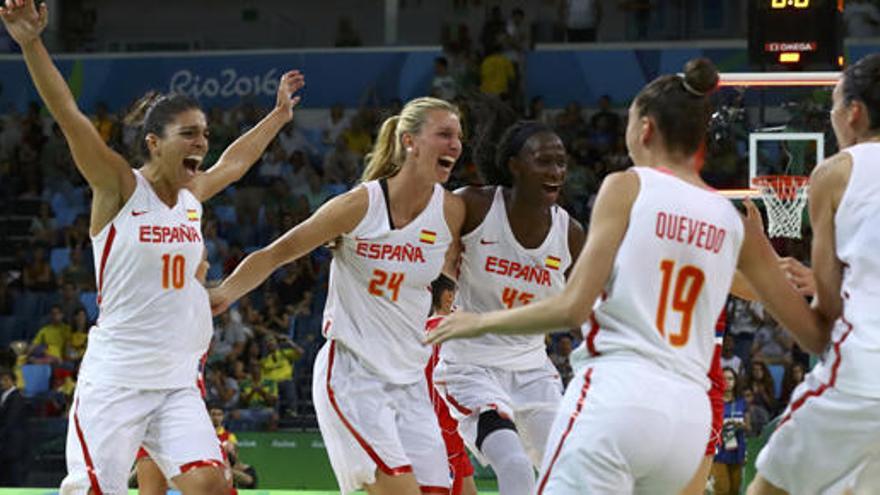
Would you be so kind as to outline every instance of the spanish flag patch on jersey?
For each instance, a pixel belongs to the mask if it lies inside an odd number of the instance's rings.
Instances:
[[[545,266],[550,269],[557,270],[560,268],[561,263],[561,259],[557,257],[553,256],[548,256],[545,261]]]
[[[198,212],[196,209],[187,209],[187,217],[189,221],[191,221],[195,222],[200,220]]]
[[[435,243],[437,235],[435,232],[426,229],[422,229],[420,233],[420,239],[419,237],[420,242],[421,242],[433,245]]]

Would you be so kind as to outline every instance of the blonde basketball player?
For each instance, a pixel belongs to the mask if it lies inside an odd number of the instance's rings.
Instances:
[[[583,228],[556,204],[565,179],[567,155],[563,143],[553,130],[538,122],[520,121],[504,130],[500,138],[487,144],[498,153],[479,153],[481,173],[492,186],[463,188],[455,193],[465,199],[467,214],[461,238],[462,249],[456,306],[468,311],[485,312],[525,305],[562,291],[569,268],[585,242]],[[547,355],[543,335],[485,336],[466,341],[452,341],[441,347],[440,363],[435,371],[435,381],[442,385],[455,417],[460,418],[459,430],[465,440],[483,462],[488,462],[497,476],[500,493],[507,495],[531,495],[535,487],[535,469],[539,468],[547,440],[563,391],[559,374]]]
[[[763,233],[744,223],[729,201],[708,188],[695,170],[693,157],[704,137],[710,110],[706,95],[717,84],[717,72],[710,62],[700,58],[686,64],[684,77],[673,75],[659,77],[643,89],[630,107],[626,142],[636,168],[606,178],[593,211],[587,242],[562,293],[520,308],[481,314],[454,314],[428,337],[431,342],[486,333],[530,333],[591,322],[584,326],[585,341],[571,356],[576,375],[567,389],[550,436],[537,489],[538,494],[678,493],[694,475],[705,450],[711,424],[707,374],[714,346],[714,323],[725,301],[737,264],[766,305],[784,325],[800,325],[800,341],[807,350],[821,348],[825,341],[807,305],[784,278]]]
[[[812,264],[817,296],[814,310],[832,330],[831,345],[824,357],[795,391],[778,427],[757,459],[758,475],[749,488],[749,494],[877,493],[880,481],[880,318],[877,311],[880,301],[877,286],[880,281],[880,258],[876,255],[880,235],[880,141],[880,55],[869,55],[845,70],[832,95],[831,123],[842,151],[818,166],[812,173],[809,202],[811,224],[813,229]]]
[[[218,311],[265,280],[273,270],[338,237],[331,266],[329,292],[322,328],[328,340],[315,361],[313,395],[321,432],[342,493],[350,493],[363,486],[370,494],[448,493],[449,479],[445,448],[429,396],[424,372],[431,350],[421,344],[431,303],[430,284],[440,274],[449,245],[458,238],[465,211],[463,202],[439,185],[447,180],[461,152],[461,127],[457,108],[442,100],[421,97],[406,104],[400,114],[385,120],[363,176],[363,184],[325,204],[312,216],[267,247],[248,256],[222,285],[211,292],[211,301]]]
[[[200,233],[201,204],[245,173],[282,126],[292,118],[292,93],[302,86],[302,77],[295,72],[286,73],[280,82],[276,108],[253,129],[232,145],[206,174],[197,170],[207,150],[206,118],[194,101],[184,97],[170,96],[153,102],[144,119],[146,161],[141,169],[134,171],[124,158],[108,147],[77,104],[39,37],[49,18],[45,2],[37,10],[33,0],[7,0],[0,11],[5,28],[21,47],[31,77],[47,107],[64,132],[76,165],[93,192],[90,229],[94,247],[100,315],[90,335],[70,416],[66,453],[68,473],[61,485],[61,494],[125,493],[128,474],[139,446],[143,444],[168,478],[187,494],[226,493],[222,472],[214,467],[222,457],[196,384],[197,363],[211,340],[211,318],[207,294],[195,275],[204,248]]]

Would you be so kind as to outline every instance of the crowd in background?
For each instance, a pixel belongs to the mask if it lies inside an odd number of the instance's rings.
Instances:
[[[0,369],[12,370],[15,384],[28,395],[28,416],[64,418],[71,405],[79,365],[88,342],[88,333],[96,318],[94,262],[88,228],[90,192],[76,170],[60,128],[34,102],[24,114],[10,113],[0,116],[0,199],[6,213],[28,220],[22,240],[7,232],[15,261],[0,271]],[[222,407],[231,431],[315,426],[311,400],[311,364],[323,341],[321,326],[331,251],[323,249],[278,271],[268,282],[215,320],[214,336],[204,371],[207,400]],[[434,77],[425,92],[457,103],[462,108],[466,147],[448,187],[481,183],[471,147],[481,119],[491,118],[484,104],[487,99],[508,103],[524,117],[551,125],[563,140],[569,153],[569,169],[560,203],[585,226],[600,183],[607,174],[630,166],[624,139],[626,109],[605,95],[597,101],[571,102],[562,109],[545,110],[541,97],[524,100],[524,54],[531,44],[521,11],[514,10],[506,20],[500,10],[491,10],[477,41],[466,32],[447,33],[443,55],[435,60]],[[205,206],[203,231],[209,264],[208,284],[227,277],[249,251],[266,244],[306,218],[327,199],[356,185],[381,120],[400,109],[401,101],[368,101],[358,108],[331,107],[322,126],[303,126],[294,118],[245,177]],[[808,368],[808,357],[759,305],[731,298],[728,305],[722,365],[733,373],[733,396],[749,419],[746,434],[756,435],[783,407]],[[208,168],[223,148],[258,121],[265,110],[247,101],[234,108],[212,108],[208,113],[211,152],[203,165]],[[123,108],[93,108],[93,123],[106,142],[128,156],[137,133],[122,124]],[[568,356],[583,340],[579,328],[547,338],[547,350],[566,384],[572,376]],[[595,39],[595,27],[574,23],[568,28],[573,39]],[[45,380],[45,387],[27,383],[28,379]]]

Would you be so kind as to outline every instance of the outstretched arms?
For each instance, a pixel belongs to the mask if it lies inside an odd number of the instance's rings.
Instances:
[[[293,95],[305,85],[304,77],[298,70],[291,70],[282,76],[278,86],[275,108],[252,128],[233,142],[223,153],[216,164],[196,178],[192,187],[193,194],[201,201],[206,201],[225,188],[242,177],[259,158],[284,125],[292,119],[294,109],[300,101],[301,97]]]

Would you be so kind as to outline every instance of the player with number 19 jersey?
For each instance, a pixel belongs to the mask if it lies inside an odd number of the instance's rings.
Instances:
[[[646,359],[661,367],[683,376],[709,389],[708,373],[715,346],[715,323],[726,302],[734,274],[744,233],[742,219],[729,200],[716,193],[693,186],[660,169],[634,167],[641,183],[639,195],[633,205],[628,227],[619,249],[606,289],[594,307],[593,320],[584,326],[585,342],[572,357],[621,355]]]
[[[98,294],[99,316],[89,335],[89,344],[83,360],[80,378],[96,383],[138,389],[167,389],[191,387],[196,383],[200,357],[207,351],[212,334],[211,313],[206,290],[196,277],[204,248],[201,230],[202,205],[187,188],[180,189],[175,206],[170,208],[161,201],[141,173],[135,169],[136,187],[132,195],[113,220],[93,239],[93,245]],[[163,352],[148,351],[162,346]]]

